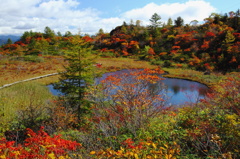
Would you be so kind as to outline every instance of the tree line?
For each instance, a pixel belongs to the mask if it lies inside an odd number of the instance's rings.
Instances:
[[[229,71],[239,70],[240,66],[240,58],[239,54],[240,48],[240,30],[239,26],[240,22],[240,18],[239,9],[235,12],[230,12],[224,15],[213,13],[205,19],[203,24],[198,24],[197,20],[190,21],[190,24],[184,24],[184,19],[179,16],[176,20],[168,19],[167,23],[162,23],[160,14],[154,13],[149,20],[151,25],[142,27],[140,19],[135,22],[132,21],[128,24],[125,22],[108,33],[104,32],[102,28],[94,35],[81,35],[84,39],[92,44],[94,50],[103,56],[108,57],[117,57],[122,56],[124,57],[133,56],[142,60],[147,60],[154,64],[157,64],[166,67],[182,67],[191,68],[204,71],[220,71],[224,72]],[[30,31],[26,31],[18,41],[13,44],[10,40],[6,45],[2,45],[0,49],[0,54],[9,55],[63,55],[69,43],[69,39],[77,35],[73,35],[69,30],[63,35],[59,32],[55,33],[51,28],[46,27],[43,33]]]

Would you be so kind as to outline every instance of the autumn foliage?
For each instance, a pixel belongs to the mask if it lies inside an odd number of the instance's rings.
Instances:
[[[94,58],[99,56],[103,59],[122,57],[126,59],[145,60],[155,65],[155,69],[127,69],[124,74],[110,73],[104,78],[97,77],[96,85],[89,84],[89,88],[81,87],[84,91],[80,101],[76,94],[79,90],[71,91],[66,88],[81,105],[81,113],[77,116],[76,109],[71,104],[72,100],[65,101],[61,98],[54,97],[39,104],[29,97],[30,105],[25,106],[23,102],[18,102],[19,110],[11,109],[3,104],[9,96],[2,93],[0,97],[0,117],[1,121],[0,126],[0,158],[132,158],[166,158],[170,159],[181,158],[230,158],[235,159],[239,158],[240,124],[239,116],[240,112],[240,78],[239,74],[240,66],[240,52],[239,13],[232,13],[228,15],[213,15],[205,19],[205,23],[200,25],[188,25],[182,26],[164,25],[153,28],[152,27],[130,24],[124,24],[115,28],[109,33],[99,33],[94,36],[72,35],[69,31],[64,35],[57,35],[47,27],[45,33],[33,32],[25,32],[19,40],[13,44],[5,44],[0,47],[1,85],[39,75],[57,72],[69,67],[65,74],[74,67],[62,58],[67,54],[72,55],[80,53],[85,56],[69,56],[69,61],[73,60],[76,64],[72,74],[65,76],[81,80],[76,72],[82,67],[86,71],[80,75],[85,78],[88,72],[96,75],[101,71],[120,69],[118,61],[114,61],[117,65],[107,67],[99,63],[92,63],[85,57],[86,53],[80,46],[86,42],[89,46],[89,56]],[[209,84],[211,91],[197,103],[184,105],[184,107],[167,107],[166,87],[160,84],[162,73],[168,73],[161,70],[165,67],[175,67],[176,71],[186,69],[196,72],[190,76],[194,79],[204,78],[205,83]],[[12,120],[1,120],[6,118],[8,110]],[[188,75],[182,74],[174,77],[187,77]],[[73,49],[69,51],[69,47],[78,48],[78,52]],[[8,136],[6,132],[13,132],[13,136]],[[81,39],[81,43],[77,43],[74,39]],[[18,91],[13,90],[13,96]],[[125,67],[129,68],[126,61]],[[20,132],[27,133],[19,135]],[[94,71],[89,70],[94,67]],[[25,121],[35,121],[33,123]],[[42,115],[44,111],[46,115]]]
[[[32,131],[34,130],[28,129],[26,135],[29,137],[23,142],[25,143],[16,145],[14,141],[7,141],[6,139],[2,138],[0,141],[0,157],[3,158],[43,158],[65,158],[70,156],[69,152],[73,152],[77,150],[77,149],[81,147],[81,144],[75,142],[62,139],[59,135],[53,136],[54,137],[49,136],[43,129],[45,129],[43,127],[36,133]]]
[[[235,74],[230,75],[225,79],[219,82],[217,87],[196,105],[186,105],[182,108],[174,109],[164,107],[164,91],[162,95],[154,94],[154,87],[147,89],[150,86],[154,86],[155,82],[162,79],[157,74],[162,73],[161,69],[151,70],[147,69],[145,70],[128,72],[130,80],[123,79],[127,76],[110,75],[103,79],[97,89],[90,89],[87,97],[92,100],[92,114],[86,118],[87,122],[85,126],[77,129],[76,124],[70,124],[76,120],[71,112],[60,105],[59,109],[56,107],[48,120],[42,124],[46,126],[46,130],[50,130],[63,134],[62,136],[56,135],[48,135],[42,128],[37,132],[27,128],[26,138],[23,142],[19,142],[12,140],[1,139],[0,144],[1,149],[0,155],[3,158],[75,158],[79,157],[86,158],[173,158],[189,158],[193,156],[201,158],[239,158],[239,114],[240,110],[239,81],[239,75]],[[54,128],[61,125],[62,129]],[[150,90],[153,94],[147,94]],[[70,114],[69,118],[65,116]],[[120,89],[117,92],[116,88]]]

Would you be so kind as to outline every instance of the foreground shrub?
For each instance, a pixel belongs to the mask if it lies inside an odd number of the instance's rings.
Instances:
[[[139,133],[144,133],[148,128],[151,120],[161,114],[165,105],[165,87],[161,87],[157,81],[162,80],[158,75],[163,72],[159,69],[154,70],[131,70],[123,74],[118,74],[110,75],[99,82],[101,83],[95,89],[91,89],[88,93],[88,99],[92,102],[91,109],[92,114],[88,118],[88,129],[85,129],[83,133],[70,133],[68,138],[73,138],[84,145],[85,148],[89,151],[103,149],[107,147],[110,147],[115,150],[119,149],[122,142],[128,138],[132,138],[136,139]],[[67,132],[62,134],[68,134]]]
[[[154,159],[158,158],[167,159],[176,159],[179,154],[180,154],[180,150],[179,146],[175,142],[171,145],[166,145],[168,144],[161,145],[150,140],[146,141],[142,141],[138,143],[135,143],[130,137],[123,142],[119,150],[114,150],[110,148],[103,150],[95,151],[91,151],[90,154],[91,156],[92,154],[92,158],[124,158],[143,159]]]
[[[48,101],[52,96],[49,91],[45,86],[34,81],[30,82],[20,83],[0,90],[0,122],[1,120],[0,127],[0,137],[6,130],[15,130],[29,128],[33,129],[37,127],[38,129],[42,124],[42,122],[49,118],[49,110],[51,106]]]
[[[206,99],[201,99],[202,102],[197,105],[197,107],[186,107],[179,110],[177,123],[176,124],[176,132],[185,132],[181,135],[179,135],[179,142],[186,144],[180,144],[181,148],[185,154],[195,154],[202,158],[210,157],[208,158],[239,158],[240,136],[240,122],[239,118],[240,102],[240,94],[239,96],[240,87],[239,76],[234,78],[228,78],[224,80],[219,83],[219,88],[214,92],[208,95]]]
[[[133,135],[136,136],[137,131],[140,129],[146,129],[148,124],[150,120],[158,115],[162,111],[165,106],[165,88],[157,81],[162,80],[158,74],[163,72],[160,70],[133,70],[122,74],[117,74],[111,75],[102,80],[100,85],[96,88],[98,90],[92,90],[91,99],[94,103],[92,107],[93,116],[91,120],[96,130],[100,130],[106,137],[119,135],[125,132],[128,132]]]
[[[77,143],[74,141],[70,141],[62,139],[59,135],[51,137],[45,131],[44,133],[43,127],[36,133],[31,130],[32,129],[27,129],[27,135],[29,136],[26,140],[25,138],[24,144],[15,145],[15,141],[7,141],[6,139],[2,138],[0,141],[0,158],[41,158],[71,158],[71,154],[81,147],[81,144]]]

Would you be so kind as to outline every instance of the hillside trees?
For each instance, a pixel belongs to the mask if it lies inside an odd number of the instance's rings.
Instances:
[[[227,22],[229,26],[236,30],[240,31],[239,27],[240,21],[240,10],[239,9],[235,12],[231,11],[230,13],[229,11],[229,17]]]
[[[66,40],[72,36],[73,36],[71,32],[67,31],[64,37],[63,37],[59,31],[56,36],[55,32],[49,27],[45,27],[44,32],[45,33],[29,31],[24,32],[19,41],[15,42],[14,44],[8,45],[4,45],[3,48],[3,53],[1,54],[16,55],[34,55],[32,56],[41,55],[61,55],[62,53],[62,48],[66,47]]]
[[[97,45],[101,47],[102,50],[110,50],[117,56],[128,56],[135,55],[142,59],[148,60],[160,64],[167,63],[173,66],[179,66],[179,63],[183,64],[187,67],[203,71],[208,70],[228,71],[233,70],[237,70],[240,68],[239,57],[239,29],[234,27],[234,17],[236,22],[239,15],[233,11],[232,13],[223,15],[214,13],[205,19],[205,23],[200,25],[195,19],[188,25],[184,25],[184,20],[179,16],[174,22],[174,26],[171,26],[173,21],[169,17],[167,25],[161,26],[160,17],[156,12],[150,19],[151,25],[147,27],[134,25],[127,25],[119,26],[112,30],[109,38],[105,37],[103,43],[97,43]],[[151,48],[150,52],[155,54],[148,56],[146,48]],[[133,47],[133,42],[139,45]]]
[[[132,19],[129,25],[125,21],[122,26],[118,26],[109,33],[104,33],[102,29],[94,36],[90,43],[94,44],[94,49],[100,51],[102,56],[107,57],[132,56],[151,61],[159,61],[156,63],[163,64],[167,59],[167,63],[172,63],[173,65],[180,63],[185,64],[185,67],[193,68],[204,71],[208,69],[222,71],[237,70],[240,68],[239,45],[239,27],[240,20],[239,11],[222,15],[220,14],[214,13],[205,19],[205,23],[200,25],[195,19],[188,25],[184,25],[184,21],[180,16],[175,20],[173,26],[173,20],[169,18],[166,25],[162,25],[161,16],[156,13],[154,13],[150,19],[150,26],[142,26],[140,19],[134,23]],[[73,34],[68,30],[63,36],[61,34],[55,35],[54,31],[47,27],[46,27],[43,33],[29,31],[24,33],[19,41],[13,44],[9,44],[3,45],[0,49],[0,54],[19,55],[63,55],[64,49],[67,49],[68,45],[68,40],[72,38]],[[150,51],[145,50],[150,47]],[[148,56],[149,51],[151,56]]]

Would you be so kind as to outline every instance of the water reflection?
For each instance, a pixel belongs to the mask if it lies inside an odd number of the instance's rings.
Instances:
[[[167,86],[168,90],[168,96],[171,97],[171,104],[175,104],[179,105],[183,104],[187,102],[194,103],[198,102],[198,100],[204,98],[209,89],[207,86],[197,82],[187,80],[170,78],[164,78],[166,79],[160,82],[162,82]]]
[[[159,80],[157,83],[148,85],[148,89],[154,94],[158,94],[160,95],[165,94],[164,99],[167,100],[167,104],[170,105],[182,105],[186,103],[195,103],[197,102],[204,97],[209,90],[207,86],[197,82],[187,80],[170,78],[164,78],[164,80]],[[96,84],[99,84],[102,80],[106,78],[110,75],[118,75],[119,77],[126,78],[132,78],[129,76],[124,76],[131,70],[123,70],[104,74],[101,78],[97,78],[95,81]],[[62,95],[60,91],[55,90],[52,85],[48,85],[49,89],[54,95]],[[131,79],[126,79],[126,81],[131,81]]]

